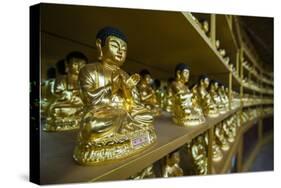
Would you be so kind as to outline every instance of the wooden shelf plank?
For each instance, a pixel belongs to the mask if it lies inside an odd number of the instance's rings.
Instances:
[[[181,146],[188,142],[193,138],[204,132],[219,122],[236,112],[236,109],[229,112],[216,118],[208,118],[204,124],[194,127],[188,127],[188,128],[177,126],[173,124],[169,115],[165,114],[156,119],[157,143],[150,148],[136,155],[123,160],[100,166],[80,166],[75,163],[72,158],[72,153],[75,145],[77,132],[75,131],[56,133],[47,133],[42,131],[41,136],[41,184],[86,182],[100,180],[98,181],[111,180],[116,180],[125,179],[141,170],[145,167],[160,159]]]

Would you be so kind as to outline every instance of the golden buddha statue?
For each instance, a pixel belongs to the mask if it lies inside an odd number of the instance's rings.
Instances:
[[[129,179],[138,180],[143,179],[152,178],[156,177],[155,173],[153,169],[153,165],[151,165],[147,167],[135,175],[134,176],[130,176]]]
[[[164,102],[165,94],[162,88],[161,89],[161,84],[160,80],[156,79],[153,82],[153,87],[155,91],[157,102],[156,108],[157,107],[161,109],[164,109]]]
[[[228,94],[226,92],[224,84],[220,83],[218,87],[218,94],[220,97],[222,102],[225,107],[225,108],[228,112],[229,108],[229,101]]]
[[[48,109],[46,121],[46,125],[43,130],[48,131],[61,131],[77,129],[79,128],[79,124],[83,107],[83,103],[79,92],[78,77],[80,69],[85,66],[87,62],[87,58],[82,53],[78,52],[72,52],[67,55],[66,62],[66,72],[67,74],[57,78],[55,82],[54,88],[54,92],[56,96],[49,106]]]
[[[79,78],[82,96],[85,104],[76,146],[73,155],[75,161],[83,165],[90,165],[122,159],[132,155],[152,145],[156,140],[156,135],[153,123],[153,113],[140,102],[140,97],[137,89],[137,85],[140,80],[140,74],[133,74],[130,76],[120,68],[125,61],[127,53],[127,38],[122,32],[115,28],[109,27],[105,27],[99,31],[96,37],[96,46],[99,53],[99,58],[100,62],[92,64],[88,64],[80,71]]]
[[[179,164],[180,162],[180,155],[179,151],[176,151],[171,153],[167,156],[166,156],[162,174],[163,174],[163,177],[174,177],[183,176],[183,171]]]
[[[49,104],[50,106],[51,101],[53,101],[55,97],[54,90],[55,81],[56,75],[56,69],[53,67],[52,67],[48,69],[47,74],[47,79],[41,83],[41,98],[40,102],[41,108],[41,113],[42,117],[45,117],[48,110]]]
[[[206,35],[208,36],[209,30],[209,22],[206,20],[201,20],[200,22],[201,28]]]
[[[218,111],[222,114],[226,113],[227,111],[224,101],[222,101],[222,99],[220,95],[218,95],[219,83],[216,81],[212,80],[209,87],[209,91],[210,95],[217,107]]]
[[[141,103],[145,105],[145,107],[152,111],[155,116],[156,116],[160,115],[161,111],[159,104],[157,100],[156,92],[152,86],[153,82],[153,80],[149,71],[145,69],[140,72],[141,78],[141,79],[137,86],[138,90],[140,94],[140,99]]]
[[[208,165],[207,150],[204,135],[200,135],[193,139],[191,143],[187,145],[188,150],[191,152],[192,159],[196,174],[201,175],[206,175],[208,172]]]
[[[215,45],[216,48],[221,56],[224,57],[226,54],[226,50],[221,48],[220,47],[220,40],[216,40]]]
[[[215,128],[215,139],[218,144],[223,151],[228,151],[230,147],[226,137],[225,134],[222,123],[220,123],[216,125]]]
[[[223,154],[219,146],[216,142],[216,141],[215,139],[212,143],[212,160],[216,162],[221,160],[223,158]],[[205,138],[206,148],[208,147],[208,143],[209,139],[208,140],[208,135],[209,134],[205,133],[204,138]]]
[[[196,85],[192,87],[196,87],[198,91],[197,92],[199,103],[203,110],[204,115],[210,117],[217,117],[219,114],[217,107],[211,96],[208,92],[207,89],[209,86],[209,78],[206,76],[201,76],[199,79],[199,85]]]
[[[202,124],[205,120],[203,113],[201,108],[199,108],[199,105],[193,105],[193,103],[192,99],[193,95],[191,91],[189,89],[187,85],[187,84],[189,80],[189,76],[190,72],[188,66],[185,64],[181,63],[176,66],[175,73],[176,76],[175,81],[173,81],[171,85],[172,91],[173,100],[172,111],[172,118],[175,123],[182,126],[192,126],[200,124]]]
[[[174,80],[173,78],[170,78],[167,83],[167,86],[165,90],[164,101],[164,109],[166,112],[170,112],[172,111],[173,99],[173,94],[171,85]]]
[[[227,140],[229,143],[233,143],[235,141],[236,131],[236,123],[233,122],[233,118],[231,117],[226,120],[222,122],[222,127],[225,133]]]

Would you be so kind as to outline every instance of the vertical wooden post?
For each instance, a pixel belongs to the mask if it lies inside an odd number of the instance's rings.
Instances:
[[[210,37],[212,45],[215,46],[216,40],[216,16],[215,14],[211,14],[210,23]]]
[[[208,155],[208,174],[212,174],[213,164],[213,159],[212,161],[213,156],[212,147],[214,140],[214,129],[213,127],[209,129],[208,132],[208,151],[207,149]]]
[[[239,75],[240,67],[239,68],[240,56],[240,50],[238,49],[236,53],[236,71],[237,75]]]
[[[233,27],[233,19],[232,15],[227,16],[229,17],[229,23],[231,31],[232,31]]]

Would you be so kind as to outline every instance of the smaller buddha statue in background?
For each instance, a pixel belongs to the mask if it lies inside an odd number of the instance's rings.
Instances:
[[[175,123],[182,126],[192,126],[200,124],[204,122],[205,120],[203,113],[201,108],[199,108],[199,105],[193,105],[192,97],[192,93],[189,89],[187,85],[189,78],[190,71],[187,65],[182,63],[177,65],[175,71],[175,75],[176,77],[174,82],[172,82],[171,86],[173,94],[173,103],[174,101],[172,108],[172,118]]]
[[[193,139],[191,143],[187,145],[187,149],[191,152],[192,159],[196,174],[201,175],[206,175],[208,172],[208,161],[206,144],[205,142],[204,135],[200,135]]]
[[[135,175],[134,176],[130,176],[129,179],[137,180],[150,178],[154,178],[156,177],[155,173],[153,169],[153,165],[151,165],[147,167]]]
[[[50,106],[51,101],[53,101],[55,97],[54,90],[55,81],[56,77],[56,69],[53,67],[52,67],[47,70],[47,79],[41,83],[41,98],[40,102],[41,106],[41,113],[42,117],[46,117],[46,113],[48,110],[49,104]]]
[[[204,32],[206,35],[207,37],[209,34],[209,22],[206,20],[201,20],[200,23],[201,28]]]
[[[221,56],[224,57],[226,54],[226,50],[221,48],[220,47],[220,40],[216,40],[215,45],[216,48]]]
[[[233,143],[235,141],[236,131],[236,121],[234,124],[233,119],[233,117],[231,117],[226,120],[222,122],[222,126],[226,136],[227,140],[229,143]]]
[[[182,167],[181,169],[179,162],[180,164],[180,155],[179,151],[176,151],[169,154],[169,155],[165,157],[165,162],[163,168],[163,173],[162,171],[163,177],[174,177],[183,176],[183,172]]]
[[[225,134],[223,127],[223,122],[218,124],[215,127],[215,139],[218,144],[223,151],[225,151],[229,150],[230,147]]]
[[[162,88],[161,89],[161,84],[160,80],[156,79],[155,79],[153,83],[153,86],[155,91],[157,102],[156,108],[157,107],[161,109],[165,108],[164,107],[164,102],[165,94]]]
[[[156,93],[153,87],[152,88],[153,80],[149,71],[145,69],[140,72],[141,79],[137,86],[140,94],[140,97],[141,101],[145,106],[147,108],[153,112],[155,116],[160,115],[161,111],[160,112],[159,102],[158,104]]]
[[[200,106],[202,107],[204,115],[210,117],[217,117],[219,114],[217,107],[211,96],[207,90],[207,89],[209,86],[209,78],[206,76],[202,76],[199,78],[199,82],[198,85],[193,86],[197,88],[197,92]]]
[[[226,106],[221,97],[218,93],[219,85],[218,81],[212,80],[209,87],[209,92],[211,96],[211,97],[215,103],[219,112],[222,114],[226,113],[227,111]]]
[[[228,109],[229,111],[229,101],[228,94],[226,92],[224,84],[220,83],[218,87],[218,95],[220,96],[221,100],[224,105],[227,111]]]
[[[174,80],[173,78],[169,78],[167,82],[167,85],[165,89],[164,104],[164,109],[166,112],[170,112],[172,111],[173,99],[173,94],[171,85]]]
[[[82,99],[81,99],[79,90],[78,77],[80,69],[87,63],[87,59],[85,55],[80,52],[75,51],[68,54],[66,58],[66,71],[67,75],[63,75],[57,78],[55,82],[54,88],[54,92],[56,96],[55,98],[49,106],[47,114],[46,125],[44,128],[45,131],[63,131],[67,130],[78,129],[79,127],[83,105]]]
[[[223,158],[223,154],[219,146],[216,142],[216,141],[215,139],[212,143],[212,160],[216,162],[221,160]],[[206,148],[208,147],[208,143],[209,139],[208,140],[208,135],[209,134],[205,133],[204,138],[205,138]]]

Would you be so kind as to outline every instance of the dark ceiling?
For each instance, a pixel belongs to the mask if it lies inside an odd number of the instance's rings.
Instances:
[[[262,61],[265,65],[264,65],[266,69],[272,71],[273,69],[273,21],[274,23],[273,18],[262,17],[258,17],[240,16],[240,22],[249,39],[255,48],[256,51]]]

